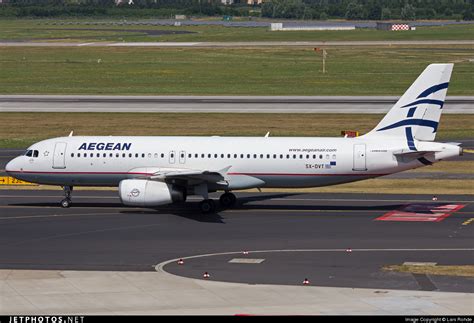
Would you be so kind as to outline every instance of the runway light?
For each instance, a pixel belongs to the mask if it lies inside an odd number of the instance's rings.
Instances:
[[[210,276],[208,272],[206,272],[203,274],[203,278],[207,279],[211,277]]]
[[[248,255],[250,253],[247,251],[243,251],[244,256],[245,255]]]
[[[433,196],[432,200],[435,201],[439,200],[438,199],[437,196]]]
[[[309,285],[310,283],[308,279],[306,277],[303,282],[303,285]]]
[[[351,248],[347,248],[346,251],[347,252],[349,253],[353,251],[352,250]]]
[[[177,263],[179,265],[183,265],[184,263],[183,259],[179,259]]]

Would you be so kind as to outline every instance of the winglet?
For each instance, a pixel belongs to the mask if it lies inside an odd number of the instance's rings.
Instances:
[[[231,167],[233,166],[231,165],[229,166],[228,166],[218,171],[217,172],[222,175],[226,175]]]

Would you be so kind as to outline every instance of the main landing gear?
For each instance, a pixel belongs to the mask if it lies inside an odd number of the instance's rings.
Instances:
[[[233,193],[227,192],[223,194],[222,194],[219,200],[220,205],[224,208],[229,208],[235,205],[236,201],[236,197]],[[214,213],[216,210],[216,203],[211,199],[204,199],[204,200],[200,202],[199,207],[202,213],[205,214]]]
[[[64,186],[63,189],[65,197],[61,202],[61,207],[64,208],[69,208],[72,202],[71,201],[71,194],[73,190],[73,187],[71,186]]]

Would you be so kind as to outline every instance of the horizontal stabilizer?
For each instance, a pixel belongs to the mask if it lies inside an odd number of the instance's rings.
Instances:
[[[403,157],[409,157],[416,158],[424,156],[428,154],[435,153],[439,151],[429,150],[431,151],[420,151],[404,150],[400,150],[402,151],[397,151],[392,153],[396,156]]]

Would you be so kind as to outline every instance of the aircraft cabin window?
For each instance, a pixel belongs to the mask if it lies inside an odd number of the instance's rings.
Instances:
[[[90,153],[90,157],[93,157],[93,153]]]
[[[158,156],[158,153],[155,153],[154,156],[154,158],[158,158],[159,154]]]
[[[119,153],[116,153],[116,157],[118,158],[119,157]]]
[[[96,157],[100,157],[100,153],[98,153],[97,152]]]
[[[254,153],[253,158],[257,158],[257,155],[255,154]]]
[[[188,156],[188,158],[192,158],[192,154],[189,153]]]
[[[218,158],[218,154],[214,154],[214,158]]]
[[[283,159],[283,155],[281,153],[280,155],[280,159]]]
[[[195,158],[198,158],[199,155],[196,153],[195,154]]]
[[[182,152],[180,156],[182,158],[184,158],[185,156]]]
[[[133,157],[132,156],[132,153],[129,153],[129,158]]]
[[[224,158],[224,154],[221,154],[221,158]]]
[[[113,157],[113,154],[111,153],[110,152],[109,157]]]
[[[238,155],[236,154],[234,154],[234,158],[237,158]]]
[[[125,158],[126,156],[126,154],[124,152],[122,155],[122,158]]]
[[[247,154],[247,158],[250,158],[251,155],[249,154]]]
[[[319,155],[319,159],[323,159],[323,155],[321,155],[323,154]]]
[[[336,159],[336,155],[334,153],[332,156],[332,159]]]
[[[244,155],[242,154],[241,153],[240,158],[244,158]]]
[[[81,154],[79,153],[78,152],[77,157],[81,157]]]
[[[301,160],[303,157],[303,155],[300,154],[299,157]]]
[[[106,153],[103,153],[103,157],[105,158],[107,156]]]
[[[312,158],[315,159],[316,159],[316,155],[313,155]]]
[[[145,158],[145,154],[143,152],[142,154],[142,158]]]
[[[293,158],[294,159],[296,159],[296,155],[294,153]]]
[[[148,158],[151,158],[152,156],[152,154],[150,153],[148,153]]]
[[[161,153],[161,158],[164,158],[164,153]]]
[[[330,157],[328,153],[326,156],[326,159],[329,159]]]
[[[289,159],[290,157],[291,156],[287,154],[286,157],[286,159]]]
[[[74,153],[71,153],[71,157],[74,157]]]

